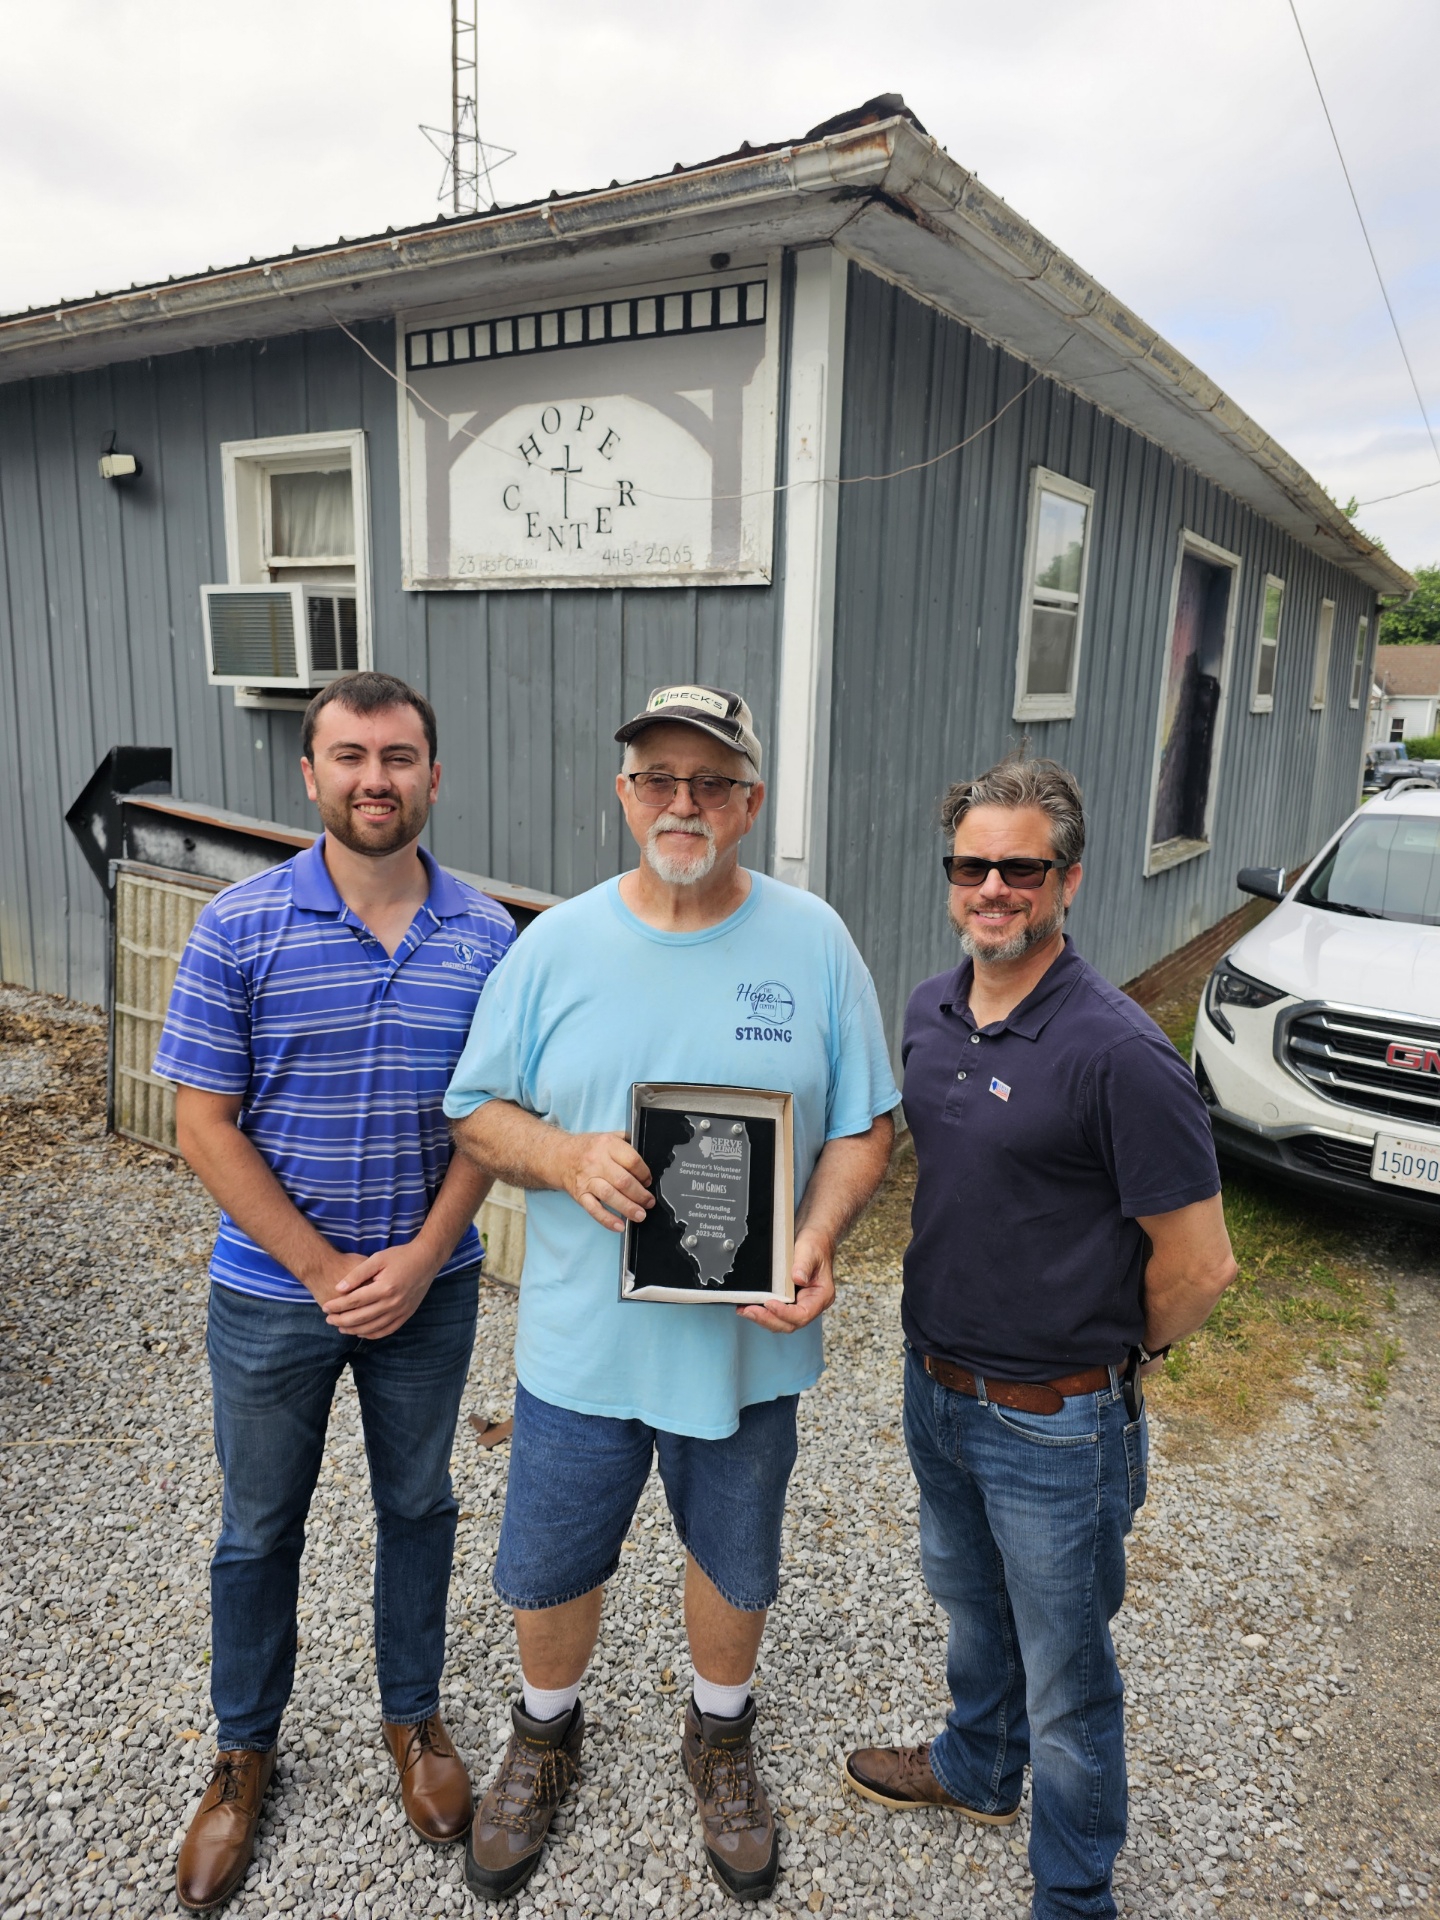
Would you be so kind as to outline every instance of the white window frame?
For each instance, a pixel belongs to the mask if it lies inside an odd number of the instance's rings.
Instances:
[[[1022,584],[1013,717],[1018,720],[1073,718],[1076,710],[1076,697],[1084,628],[1089,559],[1093,543],[1096,490],[1038,465],[1032,470],[1029,497],[1027,533]],[[1037,545],[1040,497],[1046,491],[1085,505],[1086,515],[1079,588],[1075,599],[1076,623],[1069,689],[1063,694],[1027,695],[1032,619],[1037,600],[1033,579]],[[1070,606],[1070,595],[1057,595],[1053,604]]]
[[[1310,701],[1310,709],[1315,712],[1322,711],[1326,704],[1329,674],[1332,655],[1336,602],[1325,597],[1321,602],[1317,624]]]
[[[1278,685],[1280,643],[1285,613],[1286,583],[1282,577],[1267,573],[1263,583],[1256,629],[1255,656],[1252,674],[1250,709],[1252,715],[1273,712],[1275,689]],[[1280,602],[1277,614],[1275,639],[1273,643],[1274,663],[1270,693],[1262,694],[1259,690],[1261,664],[1267,643],[1264,637],[1265,610],[1270,587],[1279,589]]]
[[[1360,615],[1357,621],[1355,649],[1352,664],[1352,671],[1349,708],[1356,711],[1360,707],[1364,687],[1366,661],[1368,650],[1370,615]]]
[[[373,612],[367,446],[365,430],[354,429],[222,442],[221,451],[228,584],[237,585],[270,581],[268,554],[268,477],[274,472],[323,471],[348,467],[351,473],[358,664],[363,671],[372,665]],[[289,584],[304,577],[305,565],[318,570],[318,578],[333,577],[335,566],[351,564],[319,557],[299,565],[286,563],[280,571],[280,583]],[[295,697],[252,696],[237,687],[237,704],[293,706]]]
[[[1211,851],[1231,679],[1243,557],[1183,528],[1179,537],[1159,657],[1155,701],[1154,738],[1143,873],[1146,879]],[[1165,693],[1181,576],[1186,553],[1192,553],[1212,564],[1230,568],[1232,578],[1227,607],[1220,673],[1220,686],[1212,748],[1211,777],[1207,796],[1203,838],[1174,840],[1155,845],[1154,834],[1162,758]]]

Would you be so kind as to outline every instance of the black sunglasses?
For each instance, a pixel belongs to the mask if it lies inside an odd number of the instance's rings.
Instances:
[[[1008,888],[1027,891],[1041,889],[1050,870],[1063,870],[1064,864],[1056,860],[1033,857],[1019,857],[990,862],[979,858],[948,855],[942,857],[942,863],[950,886],[982,886],[992,870],[999,872],[1003,884]]]

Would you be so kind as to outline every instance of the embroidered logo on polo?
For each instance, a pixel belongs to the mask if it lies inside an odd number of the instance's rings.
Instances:
[[[999,1079],[992,1077],[989,1083],[989,1092],[1007,1103],[1011,1093],[1011,1087]]]
[[[456,940],[451,950],[455,958],[440,962],[442,970],[476,972],[479,958],[479,950],[472,944],[463,940]]]
[[[787,986],[775,980],[768,980],[757,983],[743,982],[737,987],[736,999],[748,1008],[752,1023],[735,1027],[735,1039],[743,1041],[776,1041],[789,1044],[793,1038],[791,1027],[795,1011],[795,998]]]

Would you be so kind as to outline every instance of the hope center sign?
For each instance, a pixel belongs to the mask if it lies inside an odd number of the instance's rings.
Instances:
[[[777,426],[779,302],[778,267],[775,263],[584,298],[487,312],[454,309],[402,315],[397,330],[405,587],[427,589],[766,584],[771,580]]]

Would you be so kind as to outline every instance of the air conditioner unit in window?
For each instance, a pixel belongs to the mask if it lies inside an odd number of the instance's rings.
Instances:
[[[201,590],[209,683],[263,689],[313,689],[359,666],[356,590],[327,584],[287,585],[204,585]]]

